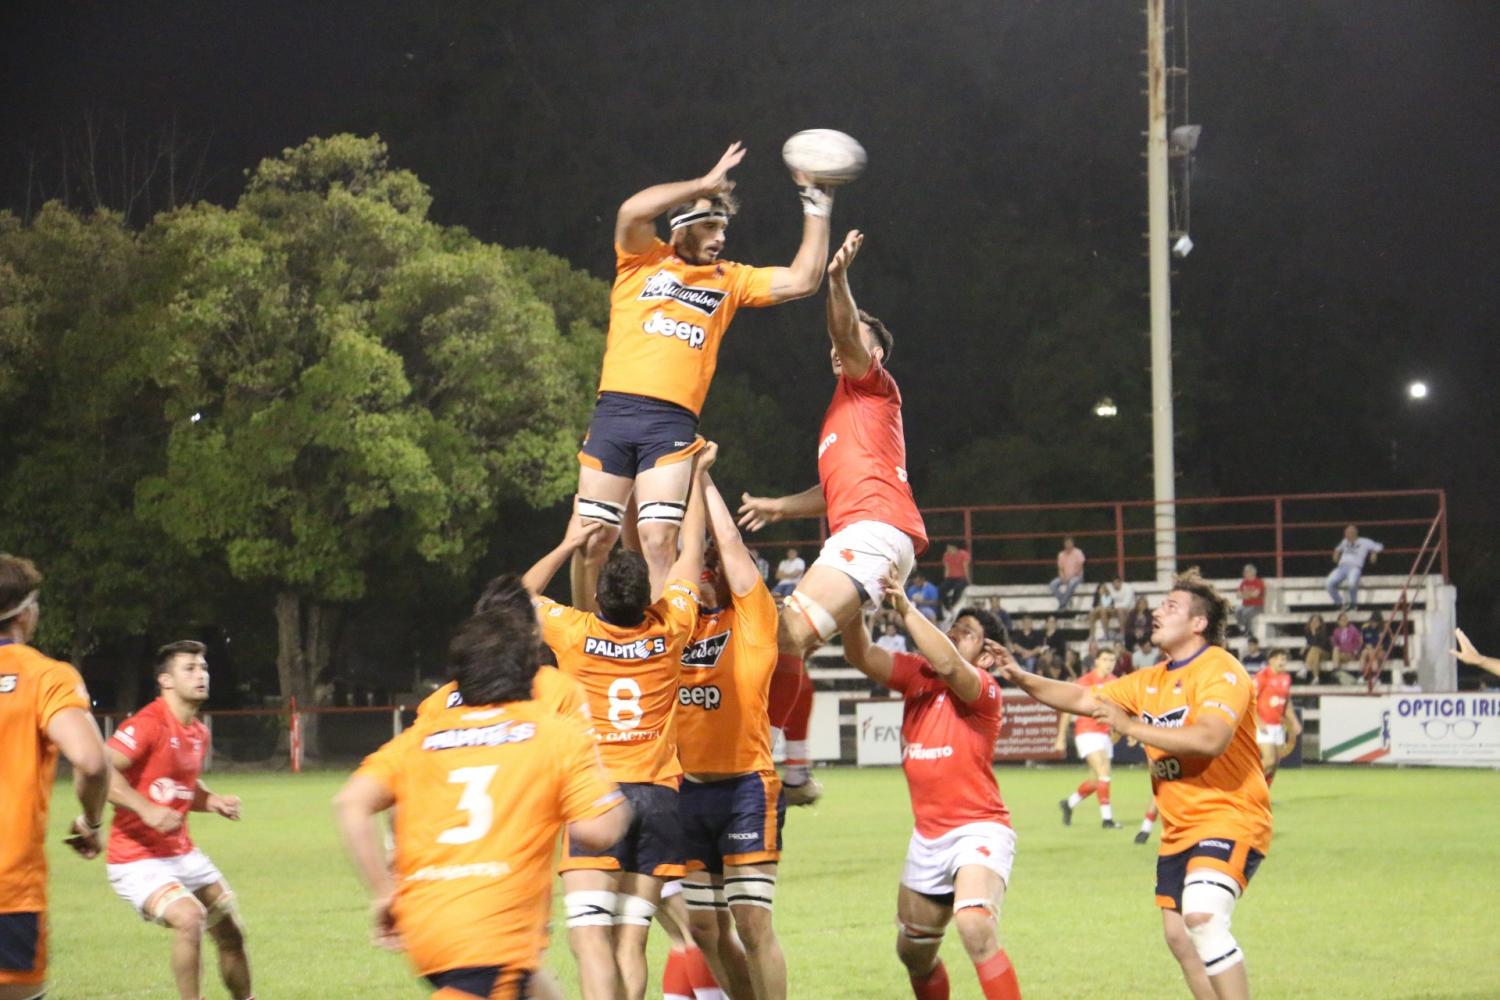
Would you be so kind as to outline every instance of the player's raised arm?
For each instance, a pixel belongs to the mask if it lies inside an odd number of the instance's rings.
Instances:
[[[99,840],[104,808],[110,790],[110,771],[103,742],[96,723],[89,713],[79,708],[67,708],[56,712],[46,726],[47,737],[69,762],[74,772],[75,791],[83,813],[75,819],[67,843],[84,858],[92,858],[98,854],[102,846]]]
[[[753,496],[742,492],[742,503],[739,509],[738,525],[752,532],[758,531],[766,525],[786,520],[820,517],[827,513],[827,507],[821,484],[817,484],[799,493],[775,498]]]
[[[928,661],[933,670],[964,703],[971,703],[981,695],[984,689],[978,668],[965,660],[951,640],[910,602],[893,572],[885,581],[885,590],[891,606],[901,618],[904,625],[919,651]]]
[[[573,553],[583,548],[593,536],[603,530],[604,526],[600,522],[573,518],[570,522],[564,537],[558,546],[538,560],[523,576],[522,583],[534,597],[540,596],[561,568],[570,560]]]
[[[711,198],[728,194],[735,184],[728,178],[728,172],[744,158],[746,151],[740,141],[731,144],[708,174],[694,179],[655,185],[634,194],[619,207],[615,229],[615,243],[629,253],[639,253],[649,248],[656,237],[655,220],[675,205],[705,197]],[[824,227],[824,251],[826,255],[826,221]]]
[[[862,615],[856,615],[850,626],[842,631],[842,641],[845,660],[876,683],[888,686],[894,670],[894,659],[889,651],[874,644],[871,640]]]
[[[771,272],[770,295],[777,303],[807,297],[815,293],[820,285],[828,258],[830,234],[830,218],[834,192],[828,187],[802,182],[806,179],[799,177],[804,213],[804,224],[801,242],[792,263],[787,267],[776,267]]]
[[[713,464],[717,451],[716,446],[709,445],[695,457],[697,465],[691,480],[691,487],[680,533],[681,545],[677,559],[669,570],[668,579],[684,579],[696,582],[702,573],[706,540],[706,523],[703,478],[696,473],[700,470],[706,471]]]
[[[1088,690],[1073,683],[1049,679],[1027,671],[1019,666],[1007,651],[997,650],[995,655],[998,663],[996,674],[1003,680],[1016,686],[1036,700],[1060,711],[1078,715],[1093,715],[1101,702],[1090,694]]]
[[[735,596],[743,596],[750,593],[761,580],[760,572],[741,536],[731,513],[705,468],[701,473],[703,484],[705,511],[716,545],[726,581]]]
[[[873,360],[860,335],[858,310],[848,281],[848,269],[862,246],[865,237],[859,230],[850,230],[843,243],[828,264],[829,288],[826,307],[828,332],[844,373],[856,380],[862,378],[870,369]]]

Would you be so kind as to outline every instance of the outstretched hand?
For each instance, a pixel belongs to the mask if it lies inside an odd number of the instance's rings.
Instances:
[[[595,520],[575,517],[570,523],[563,540],[563,546],[571,550],[580,550],[587,546],[595,536],[605,530],[605,523]]]
[[[740,527],[752,532],[758,531],[767,525],[778,522],[783,518],[776,500],[772,498],[756,497],[742,492],[742,503],[738,512],[739,516],[737,522]]]
[[[895,612],[904,618],[912,606],[902,586],[895,567],[893,565],[882,579],[882,585],[886,598]]]
[[[840,277],[846,274],[848,268],[857,255],[864,241],[865,237],[863,233],[856,229],[849,231],[839,249],[834,253],[827,266],[827,274],[831,277]]]
[[[1473,666],[1481,666],[1484,658],[1462,630],[1455,628],[1454,633],[1459,648],[1450,650],[1450,654],[1463,663]]]
[[[737,141],[730,145],[712,169],[701,178],[701,188],[703,196],[712,197],[729,193],[736,183],[728,179],[728,172],[742,161],[747,151],[741,142]]]

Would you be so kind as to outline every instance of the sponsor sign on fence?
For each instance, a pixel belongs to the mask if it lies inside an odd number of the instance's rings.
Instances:
[[[902,762],[901,729],[903,703],[900,699],[859,701],[856,705],[856,761],[859,766],[884,765],[898,765]]]
[[[1393,764],[1405,763],[1489,767],[1500,766],[1500,693],[1411,693],[1370,697],[1326,696],[1320,699],[1320,756],[1324,761]]]
[[[1066,755],[1055,749],[1059,715],[1058,711],[1035,701],[1020,691],[1004,690],[1003,695],[1004,714],[1001,731],[994,750],[993,759],[998,762],[1013,762],[1029,760],[1060,760]]]

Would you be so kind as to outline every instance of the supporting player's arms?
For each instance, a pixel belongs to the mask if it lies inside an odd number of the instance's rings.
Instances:
[[[1218,756],[1226,750],[1233,738],[1234,726],[1227,719],[1217,715],[1204,715],[1192,723],[1181,728],[1171,729],[1155,727],[1132,717],[1114,703],[1096,698],[1096,706],[1090,714],[1098,721],[1108,725],[1117,732],[1168,753],[1195,756]]]
[[[619,804],[601,815],[583,820],[576,820],[567,824],[567,834],[570,842],[583,850],[603,853],[620,840],[628,830],[632,813],[628,803],[621,799]]]
[[[1049,679],[1024,670],[1014,660],[1008,650],[997,646],[995,653],[997,664],[996,673],[1001,679],[1018,687],[1034,699],[1060,711],[1078,715],[1093,715],[1096,707],[1101,703],[1084,688],[1074,683]]]
[[[858,311],[848,281],[848,268],[863,245],[864,235],[857,230],[851,230],[828,264],[829,286],[826,309],[828,332],[844,373],[855,381],[867,374],[873,362],[872,356],[866,349],[860,335]]]
[[[963,658],[950,639],[911,602],[900,588],[899,581],[892,575],[885,580],[887,597],[892,607],[898,614],[920,653],[928,660],[929,664],[955,695],[967,705],[975,700],[983,693],[983,682],[978,669]]]
[[[830,229],[828,213],[817,214],[805,212],[801,243],[790,266],[772,268],[770,295],[778,303],[807,297],[815,293],[820,286],[828,256]],[[831,206],[832,191],[822,189]]]
[[[694,179],[655,185],[633,195],[623,203],[618,211],[614,238],[617,245],[630,253],[641,253],[649,248],[656,237],[655,219],[675,206],[697,198],[714,197],[732,190],[734,183],[728,179],[728,172],[742,160],[746,152],[741,143],[735,142],[729,146],[718,162],[707,174]]]
[[[55,713],[46,728],[47,737],[69,762],[74,772],[75,791],[83,813],[77,818],[66,842],[83,857],[92,858],[99,853],[101,845],[99,839],[104,807],[110,788],[110,772],[102,739],[93,717],[81,708],[66,708]]]
[[[706,447],[695,458],[696,467],[692,476],[687,506],[679,535],[681,541],[678,557],[669,570],[668,579],[684,579],[696,582],[701,577],[706,541],[706,522],[703,478],[697,474],[699,470],[707,470],[713,463],[716,453],[716,446]]]
[[[741,597],[751,592],[761,581],[760,572],[743,541],[732,515],[705,468],[701,474],[706,514],[719,554],[720,562],[727,582],[734,595]]]
[[[378,781],[366,775],[356,774],[349,779],[333,800],[335,822],[346,852],[370,895],[375,924],[374,933],[375,944],[397,950],[401,945],[390,913],[390,903],[394,890],[382,837],[375,816],[396,804],[392,792]]]
[[[152,802],[131,787],[124,774],[132,765],[131,760],[114,748],[106,748],[110,767],[108,794],[108,801],[118,808],[124,808],[136,813],[147,826],[159,833],[171,833],[182,826],[182,816],[172,809]]]
[[[747,530],[755,532],[767,525],[785,520],[820,517],[827,513],[826,501],[820,483],[798,493],[777,498],[757,497],[743,492],[738,524]]]
[[[584,547],[591,537],[605,527],[599,522],[579,520],[576,516],[571,519],[566,533],[559,545],[533,565],[522,578],[522,583],[534,597],[541,595],[561,567],[568,562],[574,552]]]
[[[894,667],[892,653],[872,643],[861,613],[855,616],[853,621],[842,633],[842,642],[845,660],[878,684],[888,686]]]

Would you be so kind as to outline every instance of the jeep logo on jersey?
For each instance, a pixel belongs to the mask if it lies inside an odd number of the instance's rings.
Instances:
[[[1151,767],[1152,776],[1158,780],[1167,781],[1176,780],[1182,776],[1182,767],[1180,761],[1173,757],[1167,757],[1152,762]]]
[[[1163,728],[1180,728],[1184,726],[1188,708],[1183,706],[1157,716],[1143,711],[1141,715],[1142,720],[1154,727]]]
[[[678,692],[679,704],[684,707],[696,706],[711,711],[718,709],[722,702],[722,693],[719,687],[712,685],[692,685],[679,687]]]
[[[671,299],[709,316],[713,315],[728,293],[724,290],[683,285],[669,272],[662,270],[653,275],[647,280],[638,300]]]
[[[657,334],[667,337],[674,337],[685,342],[693,349],[701,349],[706,341],[706,328],[684,321],[674,321],[659,310],[653,312],[643,326],[644,333]]]
[[[585,638],[583,653],[589,655],[619,660],[643,660],[662,655],[667,651],[667,644],[664,637],[647,637],[627,643],[619,643],[606,639],[589,636]]]
[[[727,631],[690,644],[684,651],[681,661],[684,666],[698,668],[711,668],[716,666],[727,644],[732,631]]]

